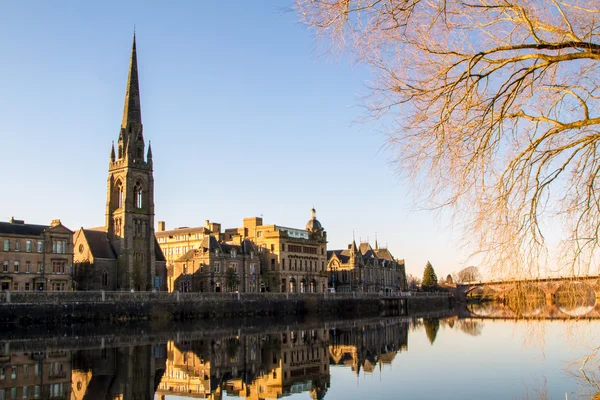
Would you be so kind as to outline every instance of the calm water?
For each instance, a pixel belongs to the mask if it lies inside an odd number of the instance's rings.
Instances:
[[[199,325],[119,327],[117,332],[108,327],[96,327],[55,331],[0,331],[0,399],[48,398],[63,399],[175,399],[195,398],[228,399],[324,398],[333,399],[530,399],[588,399],[600,391],[599,363],[592,359],[581,372],[582,358],[593,354],[593,349],[598,346],[599,320],[538,320],[491,319],[504,311],[488,308],[472,308],[478,318],[463,309],[460,316],[370,319],[331,321],[265,320],[206,322]]]

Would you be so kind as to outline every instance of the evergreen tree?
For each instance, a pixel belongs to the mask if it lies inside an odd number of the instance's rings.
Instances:
[[[421,286],[423,290],[428,291],[432,291],[437,289],[438,285],[438,280],[435,272],[430,262],[428,261],[425,268],[422,282]]]

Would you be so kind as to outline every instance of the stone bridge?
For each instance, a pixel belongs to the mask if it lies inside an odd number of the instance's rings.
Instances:
[[[547,304],[551,305],[555,303],[557,293],[562,289],[565,289],[576,285],[580,288],[593,291],[597,299],[600,298],[600,275],[594,275],[592,276],[566,277],[555,277],[531,279],[516,279],[492,281],[477,282],[457,283],[455,288],[450,288],[458,301],[465,301],[467,296],[473,292],[479,293],[482,297],[497,300],[505,300],[508,295],[513,291],[524,286],[535,289],[544,294]]]

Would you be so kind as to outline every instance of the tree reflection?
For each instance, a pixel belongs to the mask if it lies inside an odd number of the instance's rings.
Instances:
[[[428,340],[432,346],[437,336],[438,331],[440,326],[439,319],[423,319],[423,322],[425,329]]]

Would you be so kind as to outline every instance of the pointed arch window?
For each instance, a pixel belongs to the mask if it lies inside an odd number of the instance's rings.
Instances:
[[[143,149],[142,147],[138,147],[137,150],[137,157],[138,159],[142,159],[143,161]]]
[[[135,204],[136,208],[141,209],[143,206],[143,190],[142,186],[139,182],[135,184],[134,190],[134,194]]]
[[[122,182],[118,181],[115,187],[115,204],[117,209],[122,207],[123,205],[123,187]]]

